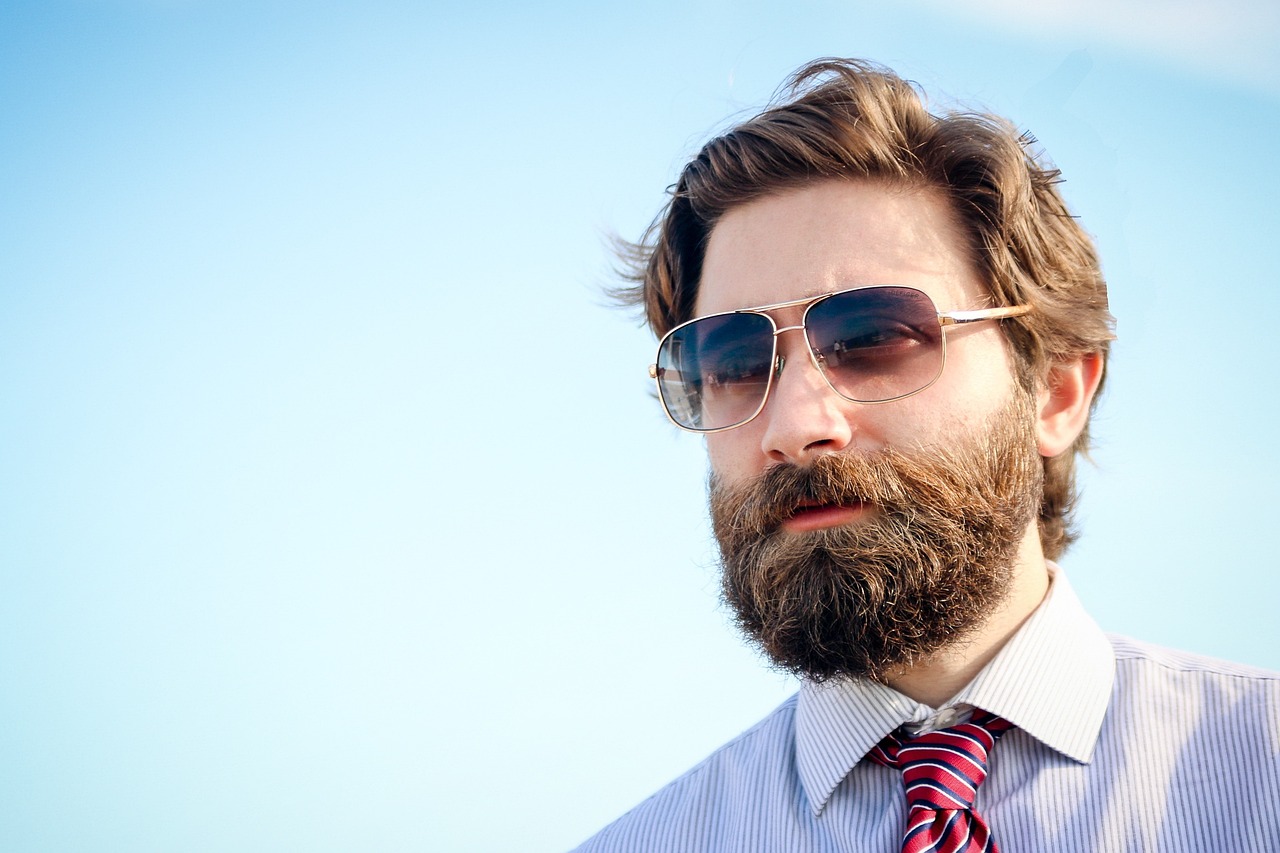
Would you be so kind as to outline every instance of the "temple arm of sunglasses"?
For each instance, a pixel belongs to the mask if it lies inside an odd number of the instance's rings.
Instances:
[[[1032,311],[1032,306],[1026,305],[1022,305],[942,313],[938,315],[940,324],[944,326],[998,319],[1002,319],[1024,315]]]

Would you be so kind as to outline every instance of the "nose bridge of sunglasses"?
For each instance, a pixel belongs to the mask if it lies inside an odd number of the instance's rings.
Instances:
[[[803,321],[792,325],[779,326],[774,330],[775,346],[775,362],[773,366],[774,381],[780,380],[787,364],[808,365],[816,370],[827,386],[831,386],[830,379],[826,377],[821,354],[815,350],[808,336],[808,329]]]

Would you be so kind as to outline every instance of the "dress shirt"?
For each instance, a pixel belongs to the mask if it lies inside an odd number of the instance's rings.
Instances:
[[[1051,565],[1052,584],[1044,602],[976,678],[940,710],[927,707],[884,685],[861,679],[803,682],[798,693],[760,722],[579,847],[583,853],[634,851],[786,851],[899,851],[907,811],[899,771],[863,759],[872,747],[901,724],[921,730],[951,726],[976,706],[999,715],[1015,725],[996,745],[975,803],[1004,853],[1027,851],[1280,851],[1280,674],[1104,635],[1082,608],[1061,570]]]

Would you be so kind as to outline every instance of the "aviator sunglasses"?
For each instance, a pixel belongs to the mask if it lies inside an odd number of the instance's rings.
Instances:
[[[746,425],[763,410],[775,378],[781,373],[785,360],[777,351],[777,336],[786,331],[803,330],[811,359],[832,390],[853,403],[881,403],[905,398],[930,387],[942,373],[946,356],[946,331],[950,326],[1020,316],[1033,310],[1025,305],[941,313],[928,295],[912,287],[876,284],[803,299],[699,317],[675,327],[662,338],[649,375],[656,380],[660,400],[670,420],[683,429],[706,434]],[[766,311],[805,306],[800,325],[780,327]]]

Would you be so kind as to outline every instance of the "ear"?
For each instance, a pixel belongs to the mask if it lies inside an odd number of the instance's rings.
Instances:
[[[1038,448],[1042,457],[1051,458],[1069,450],[1087,423],[1092,401],[1103,376],[1103,361],[1101,353],[1086,353],[1067,361],[1060,362],[1051,367],[1037,397],[1038,418],[1037,423]]]

